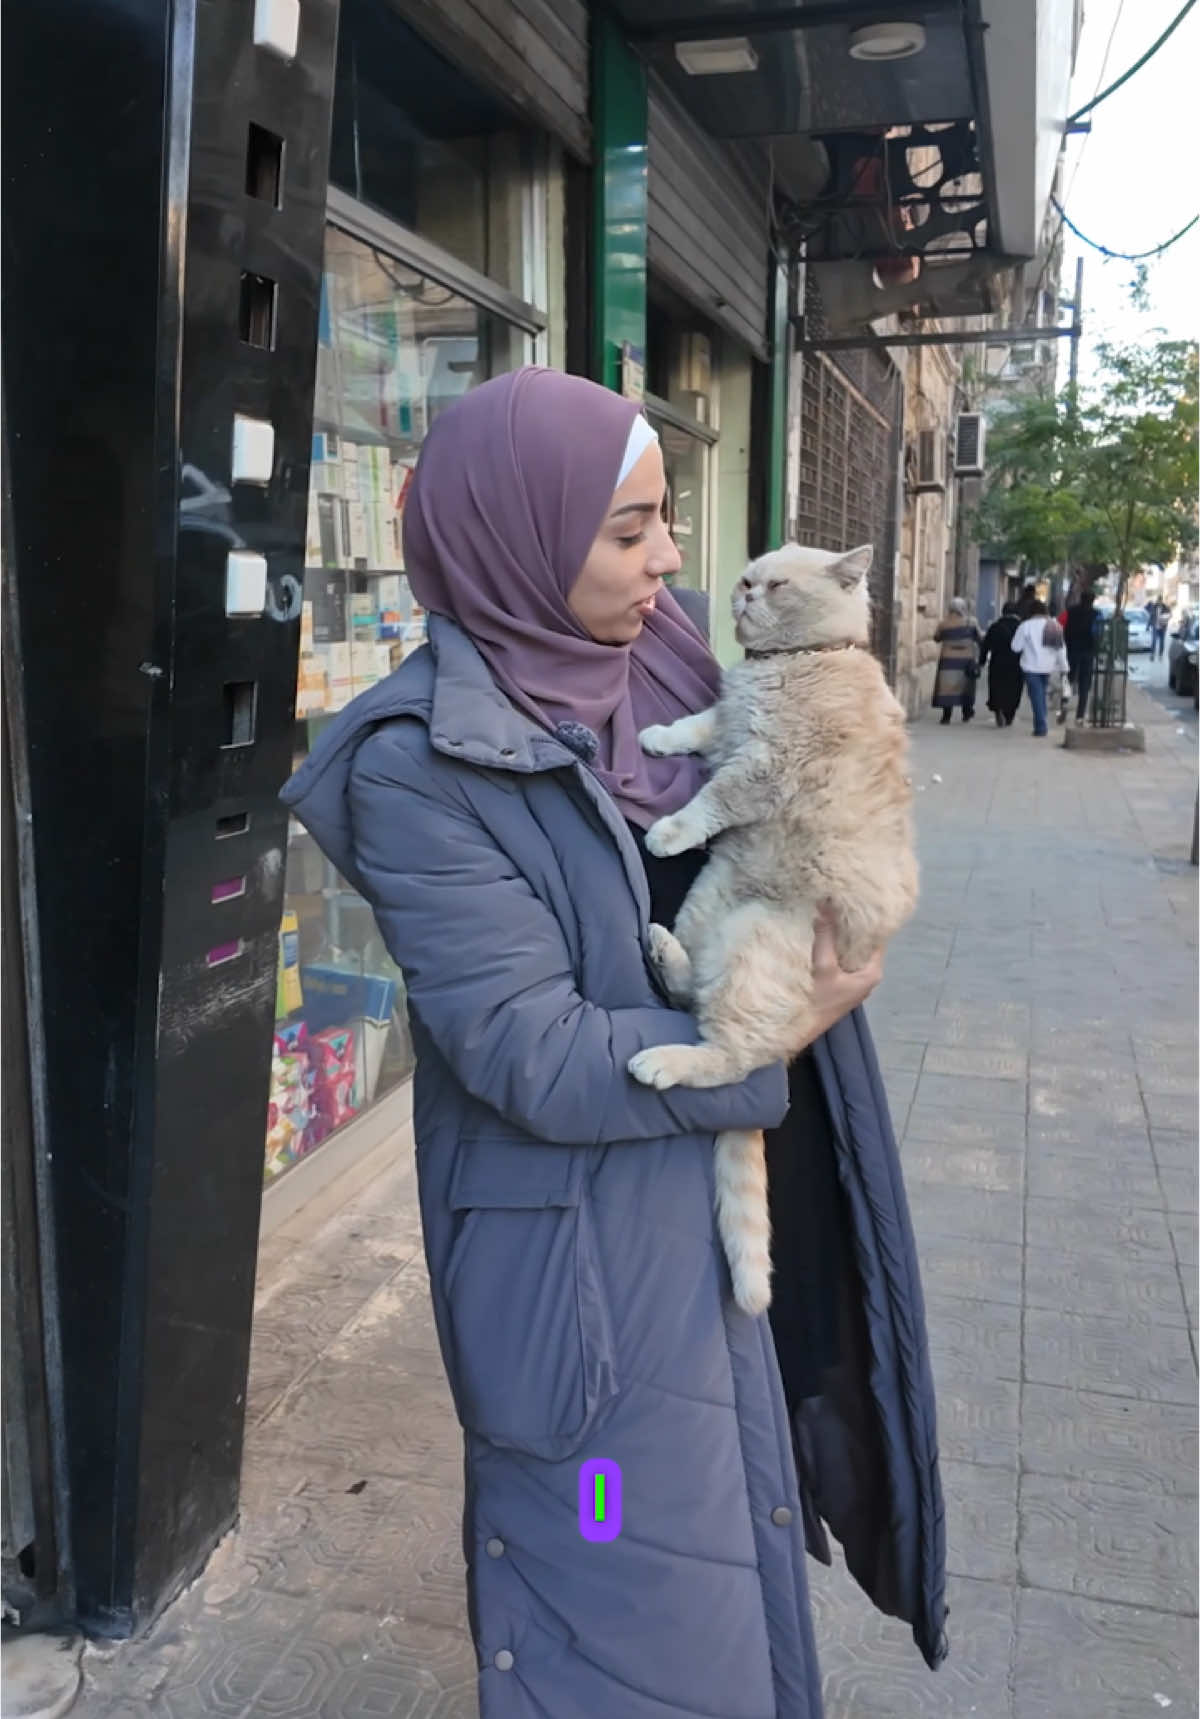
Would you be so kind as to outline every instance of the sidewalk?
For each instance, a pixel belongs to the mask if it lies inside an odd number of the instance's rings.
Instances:
[[[912,733],[924,883],[919,915],[891,949],[886,980],[870,1009],[904,1153],[927,1293],[949,1514],[952,1658],[936,1676],[925,1670],[906,1629],[878,1617],[848,1579],[810,1565],[829,1719],[1135,1719],[1196,1711],[1196,875],[1188,863],[1196,773],[1196,722],[1132,690],[1129,714],[1147,725],[1147,755],[1083,756],[1030,738],[1024,709],[1014,729],[922,723]],[[474,1719],[474,1661],[465,1626],[458,1524],[460,1448],[428,1311],[411,1168],[390,1171],[341,1212],[269,1249],[260,1274],[240,1530],[223,1543],[204,1574],[143,1642],[87,1649],[82,1718]]]

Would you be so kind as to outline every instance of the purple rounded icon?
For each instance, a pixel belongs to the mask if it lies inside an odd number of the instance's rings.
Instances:
[[[591,1542],[611,1542],[620,1535],[622,1524],[622,1477],[618,1464],[601,1458],[583,1462],[579,1471],[579,1526],[582,1537]]]

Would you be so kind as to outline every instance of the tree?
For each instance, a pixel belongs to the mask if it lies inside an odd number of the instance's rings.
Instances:
[[[1196,343],[1161,340],[1149,346],[1103,345],[1099,350],[1099,380],[1088,393],[1017,402],[997,418],[991,434],[988,481],[972,527],[974,537],[1040,573],[1065,562],[1100,562],[1116,570],[1118,606],[1122,605],[1130,576],[1146,563],[1163,564],[1196,543],[1197,353]]]
[[[1097,524],[1097,541],[1105,559],[1118,573],[1116,604],[1121,608],[1129,579],[1143,564],[1165,564],[1196,543],[1197,347],[1193,342],[1161,341],[1150,347],[1106,345],[1100,348],[1101,385],[1093,399],[1083,407],[1077,486]]]

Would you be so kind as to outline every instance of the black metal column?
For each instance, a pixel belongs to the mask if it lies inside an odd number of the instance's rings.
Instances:
[[[236,1515],[286,831],[275,795],[290,766],[337,0],[20,0],[5,14],[3,343],[25,711],[44,1011],[46,1141],[54,1211],[69,1545],[80,1621],[98,1633],[124,1634],[146,1622],[197,1569]],[[234,473],[235,418],[247,433],[246,477]]]

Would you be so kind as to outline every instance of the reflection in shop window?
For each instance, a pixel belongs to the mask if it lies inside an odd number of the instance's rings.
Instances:
[[[425,641],[425,620],[405,577],[402,536],[404,506],[422,442],[440,413],[474,386],[525,361],[525,334],[446,287],[338,229],[329,229],[321,307],[296,716],[295,762],[298,766],[329,719],[359,694],[385,678]],[[343,880],[294,818],[290,823],[268,1125],[266,1175],[271,1180],[404,1080],[414,1067],[402,976],[382,944],[370,908]]]

